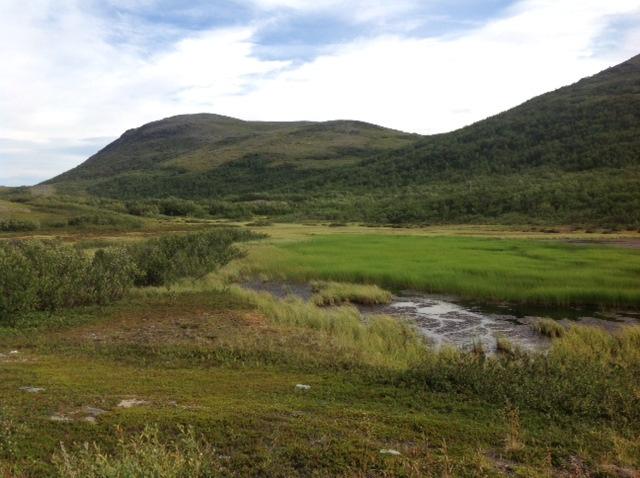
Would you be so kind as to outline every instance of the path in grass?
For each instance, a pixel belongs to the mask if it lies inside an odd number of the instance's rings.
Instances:
[[[456,294],[467,297],[491,300],[506,300],[554,305],[587,304],[633,307],[640,307],[640,251],[636,249],[596,245],[579,245],[556,241],[540,241],[507,239],[459,237],[429,237],[374,235],[321,235],[304,241],[275,243],[270,246],[258,246],[252,253],[248,267],[251,272],[261,272],[275,277],[302,280],[319,279],[358,282],[372,282],[391,289],[414,289],[427,292]]]

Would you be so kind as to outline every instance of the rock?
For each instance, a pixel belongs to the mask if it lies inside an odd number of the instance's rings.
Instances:
[[[381,449],[380,452],[382,454],[386,454],[395,456],[399,456],[402,454],[398,451],[393,449]]]
[[[11,355],[15,355],[19,353],[19,351],[17,350],[13,350],[8,353]]]
[[[310,385],[302,384],[296,384],[295,388],[301,390],[307,390],[311,389],[311,387]]]
[[[56,414],[55,414],[51,416],[50,415],[49,420],[57,422],[70,422],[71,420],[70,418],[62,415]]]
[[[87,416],[82,418],[83,421],[93,424],[95,424],[97,421],[96,417],[92,416]]]
[[[107,413],[107,411],[102,409],[89,406],[86,406],[82,408],[81,413],[83,413],[91,417],[96,417],[101,415]]]
[[[30,393],[38,393],[46,390],[45,389],[45,388],[40,387],[24,386],[25,387],[20,387],[20,390]]]
[[[117,406],[120,408],[132,408],[132,407],[144,405],[148,403],[147,401],[136,399],[125,399],[120,401],[120,402]]]

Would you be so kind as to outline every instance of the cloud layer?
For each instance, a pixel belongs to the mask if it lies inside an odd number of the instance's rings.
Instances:
[[[510,3],[495,1],[483,13],[462,2],[449,12],[442,2],[363,0],[253,0],[242,2],[193,2],[190,11],[169,0],[119,0],[101,1],[8,0],[0,4],[0,61],[4,68],[0,80],[0,184],[34,184],[74,166],[128,128],[174,114],[212,112],[248,119],[273,120],[324,120],[342,118],[363,120],[399,129],[428,134],[452,130],[508,108],[538,94],[568,84],[635,55],[640,38],[640,10],[636,0],[523,0]],[[299,26],[315,23],[326,28],[305,30]]]

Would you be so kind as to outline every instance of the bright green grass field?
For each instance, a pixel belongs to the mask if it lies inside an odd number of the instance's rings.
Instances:
[[[394,236],[376,235],[322,235],[305,241],[278,243],[266,248],[258,248],[251,254],[250,272],[260,272],[275,277],[299,280],[320,279],[359,282],[372,282],[391,289],[413,289],[436,293],[449,293],[471,298],[490,300],[506,300],[551,305],[590,304],[616,306],[640,306],[640,250],[612,246],[580,245],[557,241],[508,240],[489,238]]]

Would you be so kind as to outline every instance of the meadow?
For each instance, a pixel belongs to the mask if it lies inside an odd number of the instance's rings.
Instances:
[[[539,240],[490,237],[432,236],[389,234],[321,234],[298,240],[279,240],[254,248],[246,266],[247,273],[298,281],[322,280],[376,284],[392,290],[408,289],[433,293],[441,293],[488,301],[507,301],[548,305],[590,304],[600,306],[624,306],[635,307],[640,305],[640,250],[592,243],[576,244],[566,240]]]
[[[605,292],[610,279],[633,285],[636,250],[600,245],[572,245],[561,241],[584,238],[569,232],[557,235],[559,240],[539,240],[536,232],[471,228],[396,229],[310,225],[273,225],[254,228],[270,237],[248,233],[244,227],[220,229],[215,222],[162,218],[136,230],[97,225],[5,234],[4,258],[19,258],[28,274],[14,274],[15,280],[37,277],[37,268],[53,260],[47,288],[26,288],[24,306],[4,309],[11,317],[0,324],[0,477],[62,477],[323,476],[366,477],[632,476],[640,467],[640,388],[640,335],[635,327],[612,333],[579,326],[559,332],[543,322],[538,333],[553,337],[547,354],[526,353],[504,340],[497,355],[487,356],[482,350],[430,349],[411,324],[387,317],[364,317],[351,303],[387,303],[390,289],[413,287],[429,290],[428,281],[434,271],[464,278],[466,284],[481,284],[493,276],[496,289],[518,273],[529,281],[546,276],[555,285],[584,271],[600,271]],[[312,300],[283,299],[245,289],[238,284],[245,276],[316,280]],[[96,294],[96,283],[116,285],[113,274],[126,280],[116,293],[101,301],[79,286],[52,297],[64,257],[77,266],[79,282]],[[135,267],[112,267],[103,255],[117,253]],[[493,270],[485,276],[463,271]],[[24,237],[46,237],[45,243]],[[523,290],[525,282],[510,290]]]

